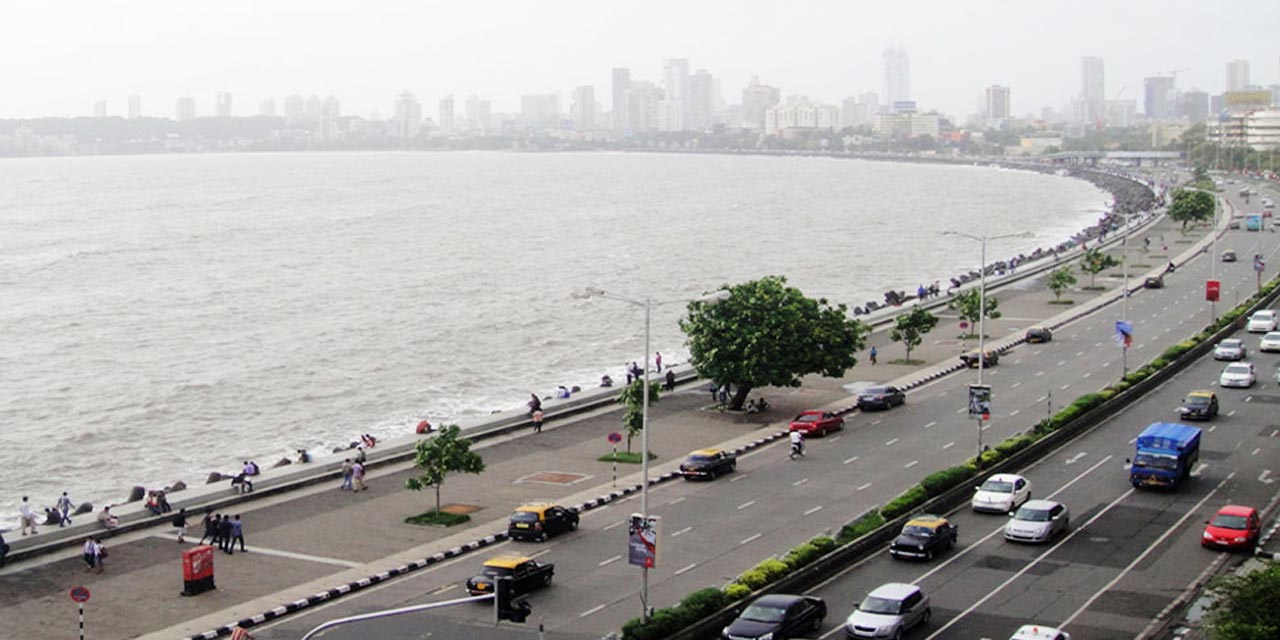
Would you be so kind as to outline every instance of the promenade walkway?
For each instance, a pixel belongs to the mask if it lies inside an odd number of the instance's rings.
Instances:
[[[605,435],[622,429],[618,409],[599,409],[561,420],[549,420],[541,435],[522,430],[477,444],[488,469],[480,476],[452,475],[441,492],[444,503],[474,510],[471,524],[449,530],[408,525],[403,518],[433,507],[433,494],[407,491],[403,482],[414,473],[407,462],[375,467],[367,479],[368,492],[339,492],[337,480],[319,482],[276,495],[243,501],[221,489],[219,513],[241,514],[249,553],[215,556],[218,590],[195,597],[181,597],[180,551],[198,539],[201,510],[190,509],[192,532],[187,545],[176,544],[171,527],[151,526],[107,539],[111,554],[103,574],[87,574],[76,546],[10,563],[0,571],[0,613],[5,621],[1,636],[36,640],[70,637],[75,625],[75,606],[66,595],[71,586],[84,585],[93,592],[86,609],[86,627],[91,638],[178,638],[200,633],[452,548],[504,529],[507,515],[522,502],[547,498],[572,504],[606,494],[612,486],[611,465],[596,460],[610,451]],[[714,408],[704,383],[687,383],[651,407],[651,448],[656,455],[653,476],[674,468],[689,450],[724,443],[744,443],[785,428],[788,418],[807,408],[850,405],[849,388],[861,382],[909,379],[922,367],[889,363],[903,355],[902,346],[888,342],[886,330],[872,335],[881,363],[872,367],[864,354],[842,379],[808,378],[800,389],[761,389],[774,408],[761,416],[722,412]],[[992,340],[1019,335],[1028,327],[1107,293],[1076,290],[1068,294],[1075,306],[1051,305],[1043,275],[1010,285],[997,293],[1003,317],[986,324]],[[1130,250],[1136,261],[1147,236],[1154,250],[1143,261],[1159,268],[1206,232],[1181,237],[1174,222],[1160,221],[1130,240]],[[933,369],[954,362],[961,351],[976,345],[959,341],[955,316],[942,311],[943,320],[912,355]],[[638,468],[620,468],[619,486],[638,482]],[[1103,273],[1097,283],[1114,289],[1119,280]],[[81,540],[93,527],[71,533]],[[1071,261],[1083,285],[1089,280]],[[1159,250],[1167,243],[1171,257]]]

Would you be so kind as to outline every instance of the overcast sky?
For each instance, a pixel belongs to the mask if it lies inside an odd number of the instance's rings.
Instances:
[[[198,3],[169,0],[6,2],[0,39],[0,117],[90,116],[94,101],[107,100],[109,115],[124,115],[128,94],[141,94],[144,115],[172,117],[177,96],[196,97],[199,115],[211,114],[215,91],[232,92],[235,115],[256,115],[260,100],[295,94],[339,97],[344,114],[394,113],[394,95],[409,89],[424,101],[424,114],[435,117],[438,98],[453,93],[459,112],[468,94],[491,98],[495,112],[518,111],[522,93],[559,93],[565,110],[574,86],[592,84],[603,109],[610,109],[610,68],[630,67],[633,78],[661,82],[664,58],[685,58],[721,79],[726,102],[740,103],[742,88],[753,73],[784,92],[832,103],[868,90],[883,94],[882,53],[886,45],[902,45],[909,52],[911,93],[920,105],[961,117],[973,112],[986,85],[1009,85],[1015,115],[1064,106],[1080,89],[1080,56],[1104,57],[1107,95],[1142,101],[1142,77],[1181,68],[1177,86],[1221,93],[1229,59],[1249,60],[1253,85],[1280,83],[1280,3],[1275,0],[1145,0],[880,2],[844,0],[786,2],[701,0],[627,2],[565,0],[449,1],[226,0]]]

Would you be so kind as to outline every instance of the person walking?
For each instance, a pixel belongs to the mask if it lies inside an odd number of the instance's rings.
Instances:
[[[541,409],[541,401],[536,394],[531,393],[531,400],[526,404],[529,409],[529,415],[531,416],[537,410]]]
[[[56,508],[60,515],[59,527],[62,528],[72,523],[70,515],[72,508],[72,503],[69,498],[68,493],[64,491],[56,504]]]
[[[185,508],[181,508],[177,515],[175,515],[172,521],[173,526],[177,529],[177,542],[180,544],[185,542],[185,537],[187,533],[187,521],[186,510]]]
[[[231,524],[231,540],[228,544],[228,554],[232,551],[234,545],[238,540],[241,552],[247,552],[245,545],[243,534],[243,527],[239,514],[236,514]]]
[[[533,433],[540,433],[542,429],[544,417],[544,412],[540,409],[533,412],[532,417]]]
[[[365,467],[358,459],[353,465],[352,469],[353,491],[362,491],[368,489],[364,482],[365,472]]]
[[[345,491],[352,491],[352,484],[353,464],[351,458],[345,458],[341,468],[342,472],[342,483],[340,486],[340,490]]]
[[[676,377],[674,371],[669,369],[666,374],[665,379],[664,390],[669,392],[674,391],[676,384]]]
[[[204,544],[206,537],[212,540],[216,540],[216,526],[211,509],[207,509],[205,514],[202,520],[203,534],[201,538],[197,544]]]
[[[877,364],[878,351],[876,347],[872,346],[869,352],[869,357],[870,361],[873,366]]]
[[[222,518],[221,514],[214,514],[211,524],[212,535],[210,542],[211,545],[218,549],[222,549],[223,544],[222,533]]]
[[[357,452],[354,459],[354,462],[363,465],[367,458],[367,455],[363,446],[357,446]]]
[[[36,535],[37,533],[35,516],[30,505],[28,496],[23,496],[20,508],[21,535],[27,536],[29,527],[31,535]]]
[[[232,546],[232,537],[233,527],[232,520],[230,515],[225,515],[220,522],[219,527],[219,538],[221,543],[220,548],[229,555],[233,553]]]
[[[655,352],[655,363],[657,372],[662,372],[662,356],[660,352]]]
[[[88,565],[86,571],[96,573],[102,573],[104,569],[103,560],[105,557],[106,549],[101,543],[100,538],[94,537],[90,537],[85,542],[82,552],[84,561]]]

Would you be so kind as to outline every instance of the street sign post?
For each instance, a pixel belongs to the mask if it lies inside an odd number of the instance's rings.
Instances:
[[[78,605],[78,613],[79,635],[80,640],[84,640],[85,636],[84,629],[84,603],[88,601],[91,595],[89,590],[85,587],[81,586],[75,586],[69,592],[69,596]]]
[[[617,445],[622,439],[622,434],[615,432],[608,433],[607,439],[612,445],[612,483],[614,488],[616,488],[617,482]]]

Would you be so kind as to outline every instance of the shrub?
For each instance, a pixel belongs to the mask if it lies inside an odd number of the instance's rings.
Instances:
[[[973,477],[975,470],[971,467],[962,465],[942,470],[925,477],[920,484],[929,497],[935,497]]]
[[[782,560],[787,566],[790,571],[794,571],[810,563],[821,555],[821,552],[811,544],[806,543],[798,546],[790,550]]]
[[[745,586],[753,592],[767,585],[769,580],[764,573],[757,568],[753,568],[745,571],[736,578],[737,582]]]
[[[875,510],[861,517],[857,520],[844,526],[839,533],[837,537],[838,543],[842,545],[857,539],[878,528],[883,525],[886,521],[879,511]]]
[[[825,554],[831,551],[837,546],[835,540],[827,536],[817,536],[809,541],[808,544],[816,548],[821,554]]]
[[[689,618],[678,608],[659,608],[653,612],[647,624],[642,622],[640,618],[632,619],[623,626],[622,633],[623,640],[661,640],[669,637],[695,620]]]
[[[1151,362],[1149,366],[1150,366],[1156,369],[1161,369],[1168,365],[1170,360],[1162,356],[1158,357]]]
[[[1103,399],[1105,401],[1112,399],[1118,392],[1114,389],[1109,387],[1102,390],[1099,394]]]
[[[1131,384],[1125,381],[1121,380],[1113,384],[1108,388],[1113,391],[1117,393],[1123,392],[1129,388]]]
[[[753,591],[748,587],[740,583],[734,582],[727,585],[724,589],[724,595],[726,600],[726,604],[738,601],[749,595]]]
[[[916,485],[888,503],[880,511],[886,520],[891,520],[903,514],[908,512],[926,501],[928,496],[924,488],[919,485]]]
[[[1075,419],[1082,411],[1079,407],[1073,404],[1066,407],[1055,414],[1052,419],[1052,428],[1057,429]]]
[[[1079,397],[1071,404],[1084,411],[1086,411],[1101,404],[1103,400],[1099,393],[1090,393]]]
[[[720,589],[709,587],[694,592],[685,597],[679,605],[689,619],[698,620],[708,616],[725,607],[730,601]]]
[[[1029,446],[1035,442],[1037,438],[1027,435],[1007,439],[995,447],[996,451],[1000,453],[1002,457],[1007,457]]]
[[[756,565],[755,569],[761,571],[765,578],[767,583],[771,583],[787,575],[790,570],[786,563],[777,559],[769,558]]]

